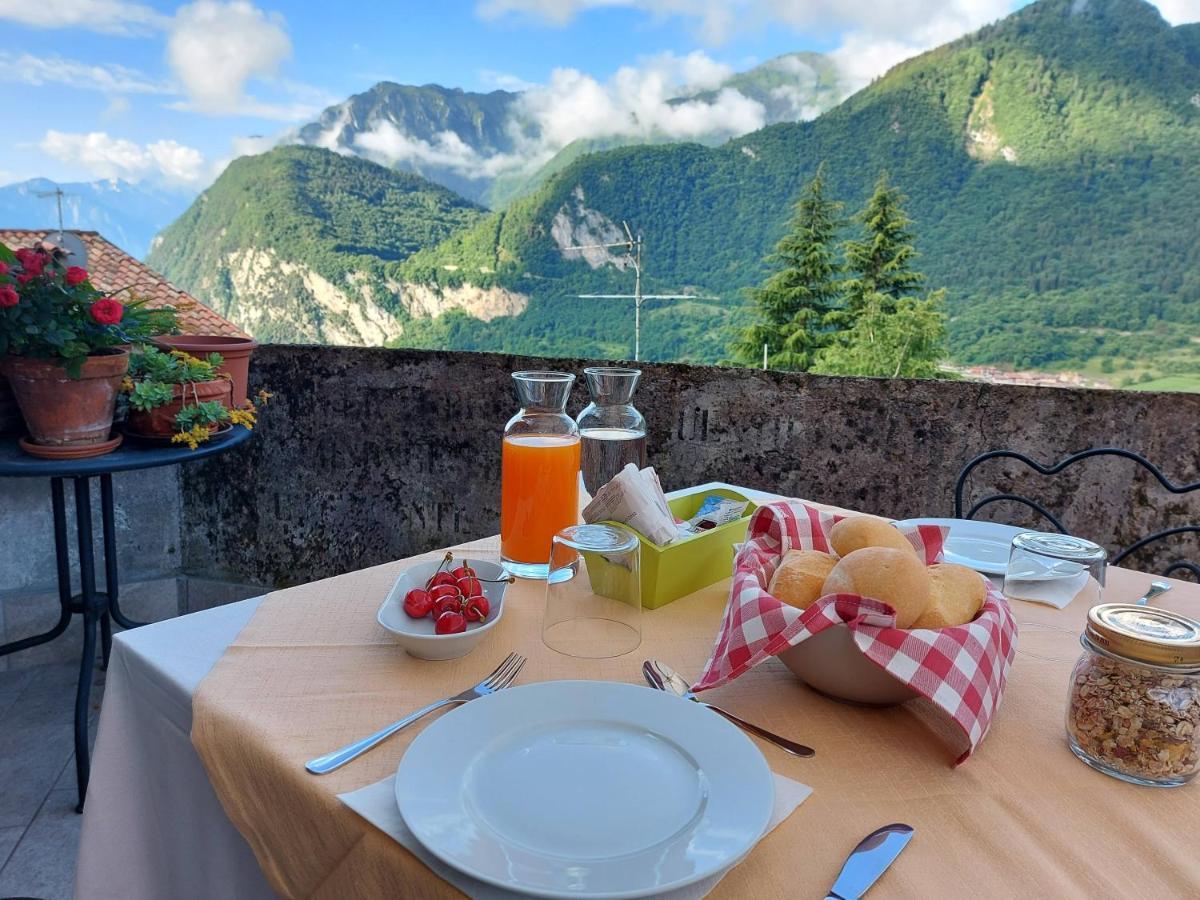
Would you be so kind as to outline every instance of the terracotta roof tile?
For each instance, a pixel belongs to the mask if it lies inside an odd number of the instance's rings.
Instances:
[[[117,291],[128,287],[137,297],[146,298],[150,307],[172,306],[177,310],[181,332],[189,334],[247,336],[237,326],[174,285],[159,274],[106,240],[96,231],[73,231],[86,247],[88,255],[87,266],[92,284],[102,291]],[[0,229],[0,240],[12,250],[33,246],[57,230]]]

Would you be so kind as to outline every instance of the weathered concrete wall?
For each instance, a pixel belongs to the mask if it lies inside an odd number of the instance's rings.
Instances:
[[[498,531],[500,433],[516,407],[509,374],[517,369],[550,368],[580,373],[586,362],[498,355],[273,345],[256,352],[251,383],[275,392],[254,440],[238,452],[183,468],[184,571],[225,579],[282,585],[306,581]],[[1091,446],[1118,445],[1147,454],[1179,482],[1200,480],[1200,395],[1111,392],[933,382],[838,378],[676,365],[648,365],[635,402],[647,417],[650,457],[668,490],[717,479],[898,517],[951,514],[953,481],[966,460],[991,448],[1014,448],[1047,462]],[[1169,496],[1126,463],[1104,462],[1050,482],[995,465],[976,483],[1035,492],[1053,509],[1066,510],[1067,526],[1113,548],[1168,523],[1200,522],[1200,495],[1189,503]],[[993,516],[1032,525],[1020,508],[995,508]],[[573,415],[586,403],[586,389],[578,385],[569,410]]]

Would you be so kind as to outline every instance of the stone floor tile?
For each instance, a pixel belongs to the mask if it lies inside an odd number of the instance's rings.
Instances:
[[[27,829],[0,872],[0,897],[35,897],[41,900],[68,900],[73,894],[74,873],[80,835],[82,817],[75,813],[76,798],[74,790],[56,790],[49,793],[31,825]]]

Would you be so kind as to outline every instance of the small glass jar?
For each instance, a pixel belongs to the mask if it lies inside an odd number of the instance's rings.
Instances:
[[[1081,642],[1084,649],[1072,672],[1066,719],[1067,738],[1073,753],[1093,768],[1126,781],[1150,786],[1177,786],[1189,782],[1200,770],[1200,622],[1167,610],[1131,604],[1104,604],[1091,608]]]

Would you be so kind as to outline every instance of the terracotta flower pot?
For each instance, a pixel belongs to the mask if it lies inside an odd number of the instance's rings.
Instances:
[[[169,438],[177,432],[175,418],[184,406],[213,400],[220,401],[226,408],[230,408],[231,382],[227,379],[222,378],[209,382],[200,382],[174,386],[174,398],[169,404],[147,411],[141,411],[130,408],[126,425],[127,431],[132,434],[141,437]]]
[[[218,372],[229,374],[233,381],[233,405],[239,408],[245,405],[248,394],[248,371],[251,353],[259,344],[250,338],[214,335],[165,335],[151,339],[152,343],[164,350],[180,350],[201,358],[212,352],[221,354],[224,361]]]
[[[5,376],[0,373],[0,437],[19,434],[22,429],[22,419],[14,397]]]
[[[0,369],[8,379],[33,443],[51,446],[82,446],[105,443],[109,440],[116,400],[121,381],[128,368],[129,355],[127,350],[114,350],[107,353],[88,357],[83,364],[80,379],[71,379],[63,366],[51,360],[8,356],[0,362]]]

